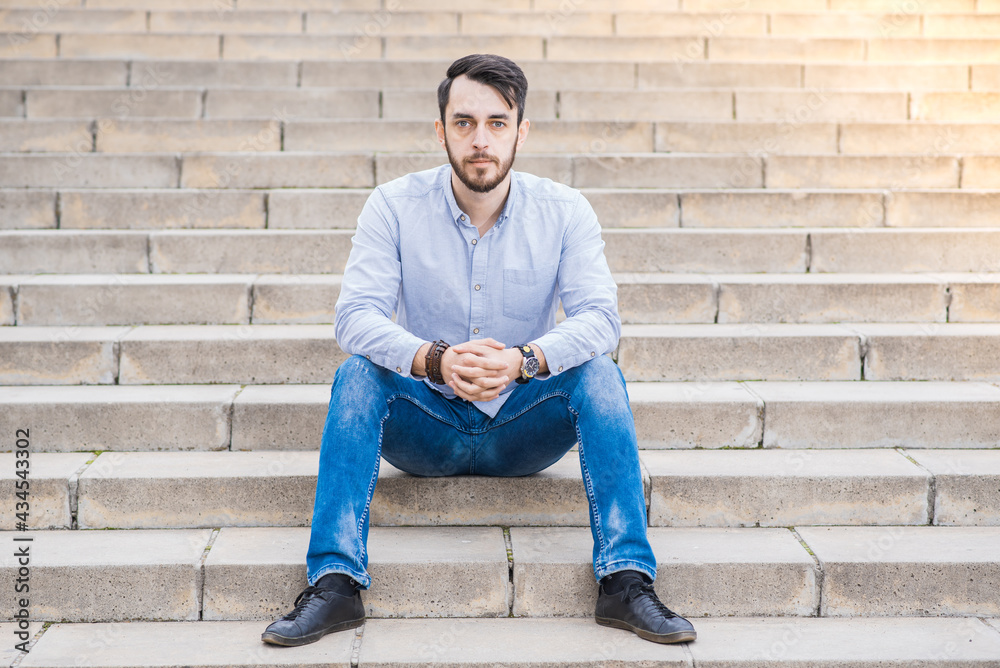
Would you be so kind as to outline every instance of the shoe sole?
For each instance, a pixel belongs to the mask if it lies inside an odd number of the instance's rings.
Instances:
[[[643,639],[653,642],[664,644],[669,644],[687,642],[695,641],[698,634],[694,631],[682,631],[666,634],[656,634],[646,630],[639,628],[620,620],[608,618],[595,617],[597,624],[608,627],[616,628],[631,631]]]
[[[317,641],[327,634],[358,627],[364,623],[365,618],[347,621],[336,624],[326,629],[305,636],[297,637],[287,637],[271,632],[264,632],[261,637],[262,641],[269,644],[281,646],[298,646],[312,643]]]

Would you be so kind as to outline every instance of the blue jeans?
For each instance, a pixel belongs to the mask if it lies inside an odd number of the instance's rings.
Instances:
[[[583,480],[589,504],[595,578],[622,570],[638,570],[655,579],[656,562],[646,536],[646,511],[634,424],[623,377],[614,362],[603,355],[558,375],[516,387],[493,419],[462,399],[448,399],[420,381],[405,378],[355,354],[340,366],[334,380],[323,436],[310,542],[307,557],[308,579],[311,584],[327,573],[345,573],[367,588],[370,584],[367,548],[369,508],[378,477],[380,456],[403,471],[420,476],[471,474],[498,476],[525,476],[548,468],[578,442]]]

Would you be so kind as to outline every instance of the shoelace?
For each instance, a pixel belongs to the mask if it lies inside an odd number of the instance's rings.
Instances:
[[[630,601],[644,596],[647,605],[652,606],[655,611],[663,615],[667,618],[677,617],[678,615],[668,608],[658,598],[652,585],[644,584],[634,584],[628,588],[625,599]]]
[[[301,614],[302,614],[309,605],[313,598],[323,590],[311,584],[299,594],[295,600],[293,610],[281,618],[288,621],[293,621]]]

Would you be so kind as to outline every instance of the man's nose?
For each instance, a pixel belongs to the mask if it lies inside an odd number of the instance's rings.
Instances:
[[[479,125],[476,130],[473,139],[473,147],[480,150],[487,148],[489,142],[487,128],[483,125]]]

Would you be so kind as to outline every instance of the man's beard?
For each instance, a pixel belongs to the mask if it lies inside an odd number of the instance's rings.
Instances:
[[[516,155],[516,143],[512,148],[508,159],[498,163],[497,159],[485,153],[475,153],[467,159],[472,160],[491,159],[493,164],[499,164],[496,177],[488,180],[486,176],[474,176],[471,172],[480,168],[463,163],[459,163],[451,151],[446,136],[445,138],[445,146],[451,166],[461,182],[470,190],[477,193],[486,193],[491,191],[499,185],[506,177],[510,170]]]

